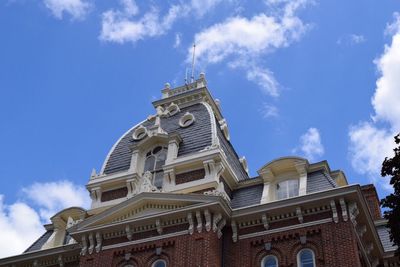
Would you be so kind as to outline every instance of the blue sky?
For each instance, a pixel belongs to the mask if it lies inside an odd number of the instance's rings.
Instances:
[[[5,0],[0,3],[0,145],[0,226],[8,230],[7,240],[14,239],[16,244],[1,249],[3,256],[19,253],[42,231],[41,224],[58,209],[71,205],[87,205],[88,198],[84,188],[93,167],[99,170],[111,146],[130,127],[155,112],[150,102],[159,98],[164,82],[174,85],[183,85],[185,70],[189,65],[192,43],[197,43],[197,73],[204,71],[212,94],[221,101],[223,113],[228,121],[232,142],[240,155],[246,156],[252,176],[265,163],[277,157],[294,154],[308,157],[312,162],[327,159],[332,169],[344,170],[350,183],[376,183],[381,198],[388,192],[387,180],[379,178],[379,166],[385,156],[389,156],[393,145],[392,137],[400,128],[400,32],[400,1],[354,1],[268,0],[262,1],[218,0],[196,1],[160,1],[40,0]],[[22,215],[35,218],[27,227]],[[20,239],[24,228],[29,229],[29,238]]]

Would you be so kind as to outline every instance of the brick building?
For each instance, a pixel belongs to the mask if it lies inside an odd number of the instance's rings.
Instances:
[[[257,177],[249,177],[245,158],[239,158],[231,143],[227,123],[222,114],[218,101],[214,100],[208,91],[205,77],[202,73],[199,78],[192,83],[172,89],[167,83],[162,92],[162,99],[153,102],[155,113],[133,127],[118,140],[108,154],[100,172],[93,171],[87,185],[92,201],[89,211],[75,206],[61,211],[51,218],[51,224],[45,225],[45,233],[22,254],[0,260],[0,266],[80,266],[151,267],[174,266],[261,266],[266,267],[289,266],[309,267],[316,266],[400,266],[393,253],[395,248],[390,242],[388,232],[382,219],[377,193],[373,185],[349,185],[344,173],[339,170],[332,170],[326,161],[311,163],[306,159],[298,157],[283,157],[270,161],[259,169]]]

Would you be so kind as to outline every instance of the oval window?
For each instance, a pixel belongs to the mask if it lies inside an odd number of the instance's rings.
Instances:
[[[194,115],[188,112],[186,114],[181,117],[179,122],[180,126],[184,128],[190,126],[195,120]]]

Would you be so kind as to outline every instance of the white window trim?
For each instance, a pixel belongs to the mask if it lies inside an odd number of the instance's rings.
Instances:
[[[194,115],[188,112],[187,112],[180,118],[179,123],[179,125],[183,128],[184,128],[188,127],[194,123],[195,119]],[[186,122],[187,120],[191,120],[186,124],[184,124],[185,120]]]
[[[316,267],[315,256],[315,254],[313,250],[309,248],[303,248],[305,249],[301,249],[297,254],[297,266],[299,267],[303,266],[301,264],[300,258],[300,254],[304,251],[310,251],[312,255],[313,263],[314,267]]]
[[[140,125],[134,132],[132,137],[133,137],[134,140],[140,140],[144,139],[147,135],[147,129],[142,125]],[[144,133],[141,137],[138,136],[141,134]]]
[[[273,258],[274,258],[276,262],[276,266],[279,267],[279,263],[278,259],[275,255],[269,254],[270,255],[266,255],[265,258],[264,256],[261,262],[261,267],[264,267],[265,263],[267,259],[272,257]]]
[[[273,189],[274,193],[273,194],[274,200],[278,201],[291,198],[296,197],[300,195],[300,178],[298,177],[294,178],[277,179],[273,184]],[[297,180],[298,184],[298,191],[296,196],[290,197],[279,199],[278,200],[277,188],[277,184],[285,182],[290,180]]]

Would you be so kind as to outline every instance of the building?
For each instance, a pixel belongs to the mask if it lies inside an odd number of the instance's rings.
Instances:
[[[344,173],[339,170],[332,170],[326,161],[311,163],[306,159],[298,157],[283,157],[270,161],[259,169],[257,177],[249,177],[246,160],[238,156],[230,141],[228,125],[221,112],[219,102],[212,99],[203,73],[199,78],[192,83],[172,89],[167,83],[162,92],[162,99],[153,102],[155,113],[133,127],[116,142],[107,156],[100,173],[93,171],[87,185],[92,201],[89,211],[75,206],[61,211],[51,218],[51,224],[45,225],[45,233],[22,254],[0,260],[0,265],[13,267],[32,266],[113,266],[117,267],[150,266],[154,267],[171,266],[303,266],[307,267],[318,266],[400,266],[393,253],[395,248],[390,242],[388,232],[382,219],[377,193],[373,185],[349,185]]]

